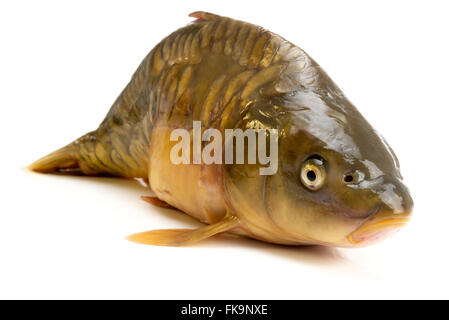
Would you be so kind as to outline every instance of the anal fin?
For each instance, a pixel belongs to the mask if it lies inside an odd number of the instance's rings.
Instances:
[[[237,217],[233,216],[228,216],[216,223],[195,229],[166,229],[156,230],[133,234],[126,238],[131,241],[142,244],[164,246],[179,246],[191,244],[205,239],[220,233],[228,231],[238,226],[239,222]]]

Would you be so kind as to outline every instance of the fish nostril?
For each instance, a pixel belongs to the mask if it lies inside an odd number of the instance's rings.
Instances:
[[[349,183],[353,181],[354,179],[352,175],[345,175],[343,180],[344,180],[345,183]]]

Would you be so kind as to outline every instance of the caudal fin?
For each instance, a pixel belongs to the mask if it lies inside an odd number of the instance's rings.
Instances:
[[[94,160],[97,159],[95,152],[92,151],[97,143],[96,138],[96,132],[95,131],[85,135],[64,147],[61,148],[41,158],[30,165],[29,169],[36,172],[45,173],[61,173],[77,175],[104,175],[109,173],[105,166],[96,165]],[[81,148],[82,149],[85,149],[83,156]]]
[[[90,133],[65,146],[41,158],[30,165],[29,169],[36,172],[45,173],[61,173],[77,175],[95,175],[106,174],[97,168],[93,168],[93,166],[88,164],[89,158],[86,162],[81,155],[80,147],[82,144],[86,145],[88,135],[91,137],[92,133]]]
[[[65,172],[69,173],[71,172],[75,173],[81,171],[79,161],[76,152],[75,148],[70,144],[49,154],[41,158],[30,165],[29,169],[37,172],[46,173]]]
[[[75,175],[117,176],[131,178],[136,177],[143,178],[147,178],[147,168],[146,164],[135,160],[129,152],[127,147],[115,134],[105,134],[101,135],[98,130],[89,133],[81,137],[68,145],[49,154],[36,161],[29,166],[30,170],[43,173],[61,173]],[[112,136],[116,138],[114,141],[109,138]],[[129,149],[134,150],[133,145]]]

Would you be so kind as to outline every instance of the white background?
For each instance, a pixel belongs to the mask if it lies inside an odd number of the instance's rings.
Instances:
[[[449,298],[448,211],[448,143],[449,7],[445,1],[196,1],[9,1],[0,3],[0,91],[1,129],[0,274],[0,298],[230,298],[269,299],[331,298]],[[402,172],[415,200],[414,216],[411,224],[394,237],[382,243],[364,249],[298,248],[276,246],[251,240],[218,238],[185,248],[156,247],[133,244],[124,239],[131,233],[159,228],[190,227],[200,225],[183,213],[151,207],[138,198],[148,192],[136,182],[117,179],[55,176],[30,173],[25,169],[32,161],[97,127],[141,60],[161,38],[192,20],[186,16],[195,10],[205,10],[258,24],[285,37],[305,50],[323,67],[368,120],[387,138],[401,162]]]

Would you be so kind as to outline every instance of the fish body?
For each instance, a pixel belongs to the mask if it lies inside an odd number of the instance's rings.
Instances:
[[[197,20],[165,38],[146,56],[98,128],[32,164],[31,169],[40,172],[62,172],[140,178],[146,180],[160,203],[166,203],[200,220],[207,226],[194,230],[157,230],[134,235],[129,238],[137,242],[160,245],[179,245],[193,242],[224,232],[247,236],[269,242],[290,245],[317,244],[336,246],[354,246],[365,245],[394,231],[408,220],[413,204],[407,189],[402,183],[397,160],[389,146],[373,129],[315,61],[301,49],[279,36],[258,26],[204,12],[190,14]],[[193,135],[195,120],[204,128],[218,130],[224,137],[226,129],[276,129],[279,134],[279,169],[272,175],[259,175],[260,164],[176,164],[169,158],[175,142],[170,140],[173,130],[183,128]],[[315,181],[307,180],[311,173]]]

